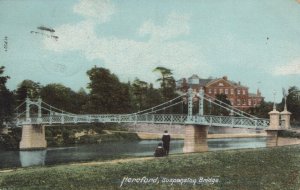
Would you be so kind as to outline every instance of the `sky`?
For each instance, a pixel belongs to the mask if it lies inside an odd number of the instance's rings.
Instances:
[[[300,86],[300,3],[296,0],[186,0],[77,0],[0,0],[0,65],[5,66],[5,74],[11,77],[7,84],[12,91],[26,78],[45,85],[51,83],[60,83],[77,91],[82,87],[86,88],[89,81],[86,71],[95,66],[106,68],[117,75],[122,82],[132,81],[136,78],[159,85],[155,80],[160,76],[152,70],[158,66],[169,68],[173,71],[175,79],[186,77],[196,74],[201,78],[219,78],[225,76],[232,80],[249,87],[249,91],[255,93],[258,87],[267,101],[281,101],[282,95],[282,87],[286,89],[292,86]],[[39,25],[54,29],[54,33],[38,29]],[[57,40],[51,36],[59,36]]]

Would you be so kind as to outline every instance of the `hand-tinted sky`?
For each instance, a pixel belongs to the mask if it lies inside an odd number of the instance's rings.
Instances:
[[[107,68],[119,76],[122,81],[134,80],[135,76],[145,81],[154,83],[158,75],[151,71],[158,66],[162,66],[172,69],[176,79],[197,74],[201,77],[220,77],[227,75],[230,80],[239,81],[250,88],[250,92],[255,92],[258,87],[269,102],[273,100],[273,91],[276,90],[276,101],[282,98],[281,88],[300,84],[300,4],[295,0],[188,0],[150,0],[111,0],[64,0],[0,0],[0,64],[6,67],[5,73],[11,77],[8,83],[9,89],[15,89],[20,82],[25,79],[30,79],[44,85],[50,83],[61,83],[75,90],[86,86],[88,80],[86,71],[95,65]],[[40,25],[55,29],[54,33],[37,29]],[[59,36],[57,40],[48,36],[51,35]],[[7,52],[3,46],[7,42]],[[37,34],[33,32],[42,32]]]

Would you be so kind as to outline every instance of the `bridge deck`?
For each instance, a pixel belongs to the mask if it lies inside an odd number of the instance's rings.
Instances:
[[[61,114],[59,115],[44,115],[40,118],[36,117],[32,117],[29,119],[22,118],[17,120],[17,125],[32,124],[42,124],[46,125],[59,124],[66,124],[89,123],[142,123],[165,124],[178,124],[182,125],[189,124],[194,124],[212,126],[228,127],[249,128],[267,128],[269,124],[269,119],[257,119],[241,117],[221,116],[213,116],[209,115],[197,116],[193,116],[189,118],[187,115],[161,114],[127,115],[122,114],[116,115],[117,114],[95,115],[73,115]]]

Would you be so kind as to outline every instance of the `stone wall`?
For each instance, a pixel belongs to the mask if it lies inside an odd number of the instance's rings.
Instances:
[[[139,132],[158,133],[163,133],[166,129],[171,134],[185,134],[185,125],[179,125],[159,124],[142,124],[138,123],[140,124],[127,124],[123,126],[132,132]],[[262,130],[248,129],[238,128],[234,128],[216,127],[213,126],[208,128],[208,134],[241,134],[245,133],[246,134],[255,134],[263,132]]]

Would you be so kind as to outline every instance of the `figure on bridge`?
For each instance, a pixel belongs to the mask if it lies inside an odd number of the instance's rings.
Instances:
[[[163,148],[165,149],[166,153],[167,156],[169,153],[170,146],[170,142],[171,138],[167,130],[165,130],[162,138],[163,144]]]

